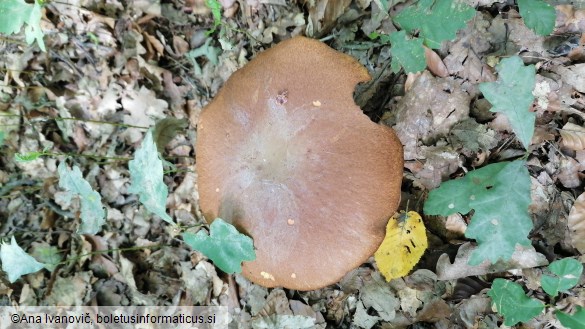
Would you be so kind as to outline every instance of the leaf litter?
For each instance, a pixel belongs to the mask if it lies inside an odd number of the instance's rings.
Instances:
[[[49,269],[22,276],[14,283],[0,282],[2,304],[197,305],[231,305],[242,328],[269,327],[400,327],[424,322],[438,328],[463,327],[497,328],[502,319],[490,309],[490,301],[481,285],[470,287],[472,295],[457,301],[465,279],[507,277],[536,290],[540,268],[560,255],[584,254],[583,177],[585,158],[583,131],[585,115],[583,54],[584,8],[568,4],[556,5],[557,19],[553,36],[541,37],[526,26],[517,7],[491,0],[467,1],[475,9],[464,27],[450,40],[437,45],[428,39],[435,55],[425,64],[438,68],[412,77],[408,84],[401,72],[380,74],[392,59],[390,46],[365,37],[374,32],[388,35],[398,30],[391,17],[413,5],[407,1],[309,1],[305,5],[282,1],[220,1],[223,16],[215,34],[205,35],[215,23],[204,1],[178,2],[139,1],[128,7],[116,1],[53,2],[46,6],[42,22],[46,52],[18,44],[25,36],[13,35],[15,41],[1,43],[0,123],[3,138],[0,159],[0,197],[1,237],[5,241],[16,235],[20,248],[37,259],[27,271],[40,268],[36,261]],[[189,226],[203,223],[197,203],[197,177],[193,174],[195,127],[200,109],[214,96],[227,78],[256,54],[282,40],[301,34],[318,37],[361,61],[374,76],[380,76],[367,99],[384,93],[369,116],[395,128],[404,145],[406,158],[403,192],[412,200],[407,210],[422,211],[423,196],[444,182],[490,164],[523,156],[525,151],[504,115],[490,113],[491,104],[480,94],[479,83],[495,83],[499,75],[494,66],[504,58],[519,55],[525,65],[534,65],[537,73],[532,108],[536,123],[526,162],[530,177],[531,202],[528,211],[535,227],[529,237],[533,246],[515,252],[509,262],[471,267],[466,263],[475,247],[461,239],[469,223],[469,213],[450,219],[449,230],[428,229],[429,249],[417,269],[408,276],[385,283],[372,260],[347,275],[340,283],[317,291],[298,292],[254,286],[240,276],[224,276],[206,257],[174,239],[165,222],[137,203],[137,197],[129,193],[131,178],[127,164],[144,138],[145,130],[163,118],[188,119],[191,126],[167,136],[159,152],[178,169],[166,175],[164,182],[170,189],[165,209],[178,224]],[[92,190],[100,192],[106,212],[106,223],[96,236],[78,236],[79,205],[67,203],[58,187],[58,164],[73,153],[73,161]],[[557,303],[564,311],[574,309],[584,292],[583,278],[570,294],[562,294]],[[30,162],[16,163],[13,154],[46,151],[62,156],[44,156]],[[547,310],[529,324],[557,324],[552,312]],[[433,31],[425,27],[421,31],[424,38]],[[100,255],[80,257],[97,250]]]

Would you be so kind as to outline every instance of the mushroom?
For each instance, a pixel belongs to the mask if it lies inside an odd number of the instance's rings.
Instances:
[[[208,222],[220,217],[234,225],[237,229],[253,238],[257,257],[255,261],[243,263],[243,274],[247,279],[266,287],[280,286],[291,289],[312,290],[337,282],[349,271],[366,261],[377,249],[384,237],[386,223],[399,204],[403,167],[402,145],[391,128],[373,123],[353,101],[353,92],[357,83],[369,80],[369,72],[352,57],[336,51],[318,41],[302,37],[295,37],[266,50],[232,75],[200,116],[196,141],[198,184],[201,210]]]

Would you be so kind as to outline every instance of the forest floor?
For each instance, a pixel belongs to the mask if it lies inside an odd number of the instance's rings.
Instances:
[[[398,30],[392,18],[413,1],[349,1],[221,0],[221,23],[214,29],[214,16],[204,0],[124,1],[98,0],[49,1],[43,8],[42,25],[47,52],[25,43],[23,34],[4,36],[0,41],[0,236],[5,242],[13,237],[26,252],[47,262],[48,253],[57,266],[26,275],[11,284],[4,275],[0,280],[0,305],[227,305],[234,319],[230,327],[249,328],[501,328],[503,316],[495,312],[487,294],[494,278],[505,278],[520,284],[529,295],[552,305],[522,326],[526,328],[561,328],[554,311],[574,312],[577,306],[585,307],[585,276],[574,287],[555,298],[547,297],[539,283],[548,263],[568,256],[584,262],[585,218],[584,175],[585,156],[585,5],[576,1],[556,1],[557,19],[553,34],[543,37],[527,28],[513,1],[467,0],[477,12],[453,40],[442,43],[427,60],[429,69],[417,74],[393,73],[389,66],[392,56],[389,45],[370,38],[373,32],[387,35]],[[191,250],[164,221],[146,210],[128,190],[130,179],[128,165],[148,128],[167,118],[162,147],[161,156],[173,165],[163,180],[170,191],[165,205],[173,220],[186,227],[204,223],[198,204],[195,150],[199,114],[235,71],[272,45],[298,35],[310,36],[356,58],[375,79],[357,89],[355,100],[373,121],[393,127],[404,145],[405,163],[401,208],[422,212],[428,193],[445,182],[492,163],[524,158],[531,176],[531,247],[501,267],[471,267],[461,260],[474,242],[464,237],[471,215],[423,216],[430,246],[412,274],[386,283],[373,258],[345,276],[339,283],[314,291],[303,292],[279,288],[268,289],[251,283],[240,275],[226,275],[201,253]],[[479,83],[497,81],[496,62],[516,54],[537,71],[532,112],[536,114],[535,132],[527,151],[516,138],[505,115],[488,111],[492,107],[479,90]],[[68,201],[59,185],[58,165],[64,161],[81,169],[83,176],[101,196],[106,212],[106,224],[98,234],[78,235],[80,203]],[[15,154],[43,151],[43,156],[31,161],[15,161]]]

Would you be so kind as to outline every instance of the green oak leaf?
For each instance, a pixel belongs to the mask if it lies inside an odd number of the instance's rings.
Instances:
[[[570,258],[566,258],[552,262],[547,268],[556,276],[543,275],[541,279],[541,285],[544,291],[553,297],[557,296],[559,292],[565,292],[573,287],[578,283],[583,271],[583,265],[577,260]]]
[[[424,38],[424,44],[429,47],[435,49],[440,48],[443,41],[455,39],[457,31],[465,27],[467,22],[475,16],[475,9],[464,3],[458,1],[448,0],[420,0],[417,6],[410,6],[406,8],[392,19],[404,30],[411,34],[417,30],[420,30],[420,37]]]
[[[539,315],[544,309],[544,305],[541,301],[528,297],[520,285],[514,282],[504,279],[498,278],[493,281],[491,289],[487,294],[492,298],[493,305],[495,305],[497,312],[504,316],[504,324],[507,326],[512,326],[520,322],[525,322]]]
[[[425,51],[422,45],[423,41],[418,38],[408,39],[405,31],[401,31],[397,32],[394,32],[388,36],[391,43],[391,50],[392,56],[391,67],[393,72],[396,73],[403,67],[406,73],[415,73],[424,70],[426,67]]]
[[[8,276],[9,281],[12,283],[19,279],[22,276],[27,274],[36,272],[44,268],[45,264],[39,262],[23,250],[17,243],[13,236],[10,244],[4,243],[5,242],[0,243],[0,260],[2,263],[2,269]]]
[[[535,85],[535,69],[534,65],[524,66],[522,59],[516,55],[502,60],[496,68],[499,74],[497,82],[492,82],[480,83],[479,88],[485,97],[493,106],[489,111],[496,112],[501,112],[505,114],[513,130],[526,149],[529,146],[534,132],[536,114],[529,111],[534,99],[532,92]]]
[[[19,32],[25,24],[25,37],[28,44],[32,44],[36,40],[41,50],[46,51],[45,45],[43,39],[43,35],[40,24],[42,14],[41,9],[41,1],[36,1],[31,4],[27,3],[23,0],[0,0],[0,7],[0,33],[9,34],[14,34]]]
[[[218,268],[227,273],[242,273],[241,261],[254,261],[256,257],[252,239],[244,234],[239,233],[235,227],[220,218],[216,218],[210,226],[210,231],[208,236],[204,231],[199,231],[195,234],[188,232],[183,233],[183,238],[186,244],[192,248],[199,251],[212,260]]]
[[[555,27],[556,15],[556,11],[554,7],[542,0],[518,0],[517,2],[519,7],[520,13],[527,27],[531,29],[541,36],[546,36],[552,33]]]
[[[94,234],[98,233],[105,222],[105,211],[102,206],[100,193],[94,191],[88,181],[84,179],[79,167],[75,166],[70,170],[66,167],[64,160],[58,165],[59,181],[59,186],[69,192],[65,196],[66,200],[70,201],[72,197],[79,197],[81,205],[81,223],[77,233],[82,234]]]
[[[465,233],[466,237],[476,239],[478,243],[478,247],[470,257],[469,264],[478,265],[488,258],[493,264],[501,258],[506,260],[511,258],[517,244],[529,246],[531,241],[526,237],[534,225],[528,213],[528,207],[531,202],[530,191],[530,177],[524,161],[494,163],[470,172],[464,178],[443,182],[440,187],[431,191],[427,200],[424,205],[425,214],[447,216],[454,213],[466,213],[475,210],[470,224]]]
[[[174,224],[173,220],[166,212],[166,202],[168,194],[168,190],[163,180],[163,163],[153,139],[151,129],[146,134],[142,143],[135,153],[134,159],[129,162],[129,168],[131,179],[131,184],[127,192],[138,194],[140,202],[151,212],[157,215],[169,223]]]

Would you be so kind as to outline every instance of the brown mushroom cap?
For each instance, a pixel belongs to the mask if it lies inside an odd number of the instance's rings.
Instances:
[[[201,209],[208,222],[220,216],[254,239],[257,256],[255,261],[243,263],[243,275],[250,280],[266,287],[281,286],[292,289],[312,290],[337,282],[347,272],[363,263],[376,251],[384,236],[387,220],[396,210],[399,202],[403,168],[402,146],[392,130],[371,121],[354,102],[352,96],[356,84],[370,79],[367,70],[354,59],[312,39],[297,37],[282,42],[259,55],[244,67],[233,74],[200,116],[196,146],[198,181]]]

